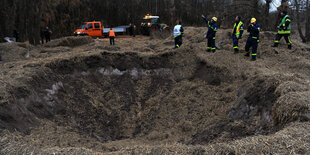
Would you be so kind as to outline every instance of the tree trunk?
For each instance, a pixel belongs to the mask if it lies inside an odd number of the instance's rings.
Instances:
[[[266,0],[265,13],[265,17],[269,17],[270,3],[273,1],[271,0]],[[265,18],[264,25],[268,25],[269,21],[269,18]],[[269,26],[264,29],[270,30],[270,27]]]
[[[299,5],[298,0],[295,0],[296,11],[297,17],[297,22],[298,30],[300,37],[302,40],[302,42],[306,42],[307,41],[304,35],[303,34],[300,22],[300,12],[299,14],[300,7],[300,3]]]
[[[310,6],[309,2],[310,0],[307,0],[306,5],[307,10],[306,13],[306,20],[307,18],[306,27],[306,37],[307,41],[310,41]]]

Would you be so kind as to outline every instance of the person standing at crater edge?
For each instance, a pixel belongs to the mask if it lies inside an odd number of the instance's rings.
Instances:
[[[182,43],[183,42],[182,37],[184,33],[184,30],[181,24],[183,23],[180,21],[178,21],[176,26],[174,28],[174,33],[173,31],[175,42],[175,47],[173,48],[177,48],[181,47]]]
[[[259,36],[259,35],[261,28],[259,24],[258,25],[255,18],[252,18],[251,20],[247,31],[250,33],[246,43],[245,50],[246,52],[245,56],[250,56],[250,47],[252,47],[252,61],[255,61],[257,56],[257,50],[259,41],[260,43]]]
[[[203,14],[202,17],[206,22],[208,26],[208,31],[206,37],[208,41],[208,47],[207,52],[211,52],[211,49],[214,54],[216,52],[215,39],[216,34],[218,26],[216,22],[217,22],[217,18],[215,17],[212,18],[210,22]]]
[[[115,36],[116,38],[115,32],[111,27],[109,33],[110,45],[115,45]]]
[[[288,49],[291,49],[292,47],[292,42],[290,38],[291,28],[291,20],[289,16],[288,14],[287,16],[287,11],[282,11],[281,14],[282,18],[281,22],[277,28],[278,28],[278,32],[276,36],[276,39],[275,39],[273,47],[278,47],[279,43],[279,42],[283,36],[286,41],[288,46]]]
[[[244,29],[244,25],[242,21],[241,22],[241,17],[239,16],[238,15],[235,19],[235,24],[234,24],[232,36],[233,42],[234,53],[238,53],[239,52],[239,48],[238,44],[239,42],[239,38],[240,40],[243,34]]]

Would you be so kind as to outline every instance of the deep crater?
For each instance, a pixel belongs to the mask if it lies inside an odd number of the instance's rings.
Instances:
[[[47,64],[40,70],[23,86],[12,89],[12,104],[2,105],[0,117],[1,129],[17,130],[27,135],[34,128],[40,126],[39,120],[49,120],[60,126],[69,126],[80,134],[87,135],[95,138],[102,143],[119,140],[140,138],[147,141],[158,142],[168,141],[191,145],[216,143],[229,141],[257,134],[268,134],[279,129],[279,124],[273,123],[272,108],[278,96],[275,91],[279,83],[273,79],[253,79],[237,74],[233,74],[227,68],[218,66],[199,59],[195,55],[182,53],[182,58],[186,57],[188,59],[180,59],[181,54],[173,52],[154,55],[143,55],[132,52],[118,53],[103,52],[99,55],[80,57],[55,61]]]

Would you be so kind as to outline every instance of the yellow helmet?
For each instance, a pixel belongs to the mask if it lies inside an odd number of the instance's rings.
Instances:
[[[256,21],[255,17],[254,19],[253,17],[251,20],[251,23],[255,23]]]
[[[212,18],[213,21],[217,22],[217,18],[215,17]]]

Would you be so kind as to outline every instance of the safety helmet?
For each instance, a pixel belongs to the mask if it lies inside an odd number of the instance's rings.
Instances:
[[[255,17],[254,19],[253,17],[251,20],[251,23],[255,23],[256,21]]]
[[[217,18],[215,17],[212,18],[213,21],[217,22]]]

